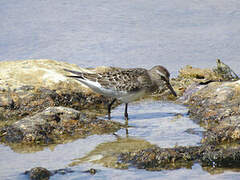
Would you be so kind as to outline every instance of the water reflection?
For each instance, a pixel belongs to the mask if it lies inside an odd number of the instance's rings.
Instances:
[[[192,146],[199,144],[201,140],[203,129],[199,125],[194,123],[187,115],[188,110],[186,107],[172,103],[167,102],[148,100],[139,102],[131,103],[129,107],[129,115],[128,126],[127,130],[130,137],[134,137],[143,139],[153,144],[155,144],[161,147],[172,147],[176,145],[187,146],[191,145]],[[120,105],[112,111],[112,121],[124,122],[122,114],[123,105]],[[120,129],[116,134],[123,137],[126,135],[126,130]],[[201,132],[199,133],[189,133],[188,129],[194,129],[195,132]]]
[[[87,154],[86,156],[76,159],[74,159],[70,166],[74,166],[78,165],[82,163],[90,162],[94,163],[101,164],[107,167],[118,168],[124,168],[125,166],[120,165],[122,164],[117,164],[117,159],[120,153],[131,152],[135,152],[139,151],[143,149],[149,148],[155,146],[144,140],[130,137],[120,138],[122,137],[117,136],[117,138],[113,141],[100,144],[92,151]]]

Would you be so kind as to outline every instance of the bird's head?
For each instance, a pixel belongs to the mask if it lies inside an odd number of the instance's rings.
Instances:
[[[177,96],[176,92],[174,90],[171,85],[169,81],[170,74],[166,68],[162,66],[158,65],[159,66],[155,66],[151,69],[150,70],[151,75],[154,81],[158,86],[162,86],[162,82],[166,82],[165,83],[170,90],[173,95],[176,96]]]

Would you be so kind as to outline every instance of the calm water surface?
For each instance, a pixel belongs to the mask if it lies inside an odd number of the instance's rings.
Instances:
[[[161,64],[167,67],[175,77],[179,69],[188,64],[199,67],[214,67],[216,58],[219,58],[232,67],[235,72],[240,73],[240,35],[240,0],[201,0],[174,0],[170,1],[156,0],[113,0],[109,1],[103,0],[83,0],[79,1],[69,0],[53,0],[49,1],[43,0],[36,1],[28,0],[9,0],[0,2],[0,60],[34,59],[43,58],[59,60],[77,64],[82,67],[94,67],[104,65],[109,66],[132,67],[142,67],[149,68],[157,64]],[[198,145],[201,139],[201,134],[204,130],[187,117],[187,108],[171,103],[147,100],[149,101],[130,103],[129,108],[130,122],[129,137],[139,139],[145,142],[157,145],[161,147],[172,147],[176,145]],[[107,135],[99,136],[95,135],[84,139],[79,139],[69,143],[32,150],[17,148],[12,149],[0,144],[0,179],[27,179],[21,173],[33,167],[40,166],[50,169],[66,168],[77,159],[87,156],[94,158],[102,156],[101,152],[96,153],[96,149],[103,143],[113,143],[117,141],[115,135]],[[146,179],[198,179],[202,178],[213,179],[238,179],[240,173],[228,170],[216,175],[211,175],[197,164],[190,169],[182,169],[170,171],[152,172],[131,168],[127,170],[121,170],[106,168],[101,165],[86,162],[72,167],[76,172],[62,176],[58,174],[51,179],[77,179],[82,178],[93,179]],[[124,105],[120,105],[113,112],[113,120],[122,122]],[[90,168],[94,167],[100,170],[94,177],[79,172]],[[125,130],[121,130],[116,133],[120,138],[126,138]],[[181,118],[177,118],[176,114],[181,114]]]

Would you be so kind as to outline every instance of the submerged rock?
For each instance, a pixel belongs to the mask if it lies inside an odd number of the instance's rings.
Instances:
[[[50,171],[45,168],[39,167],[35,167],[37,168],[33,168],[29,171],[27,171],[24,173],[29,175],[29,179],[34,180],[48,180],[52,174]]]
[[[154,170],[175,169],[181,168],[186,167],[184,168],[189,168],[193,165],[193,161],[197,159],[198,155],[197,150],[200,148],[196,147],[185,147],[169,148],[165,148],[155,147],[153,148],[145,149],[138,152],[134,152],[124,153],[120,154],[119,158],[119,162],[122,163],[126,163],[134,166],[141,169]]]
[[[32,116],[28,116],[20,120],[9,126],[0,129],[0,141],[7,143],[15,143],[38,144],[45,144],[62,142],[64,140],[71,137],[85,137],[94,134],[99,134],[115,132],[123,126],[119,123],[108,120],[102,120],[92,117],[90,117],[86,114],[76,110],[70,108],[62,107],[50,107],[45,110]]]
[[[57,174],[61,175],[65,175],[70,173],[74,173],[75,171],[69,168],[58,169],[56,170],[51,170],[51,171],[45,168],[41,167],[36,167],[24,172],[24,174],[29,176],[29,179],[34,180],[46,180],[50,179],[50,177],[55,175]],[[89,168],[91,169],[84,171],[79,172],[82,173],[89,173],[91,175],[95,175],[99,170],[93,168]]]
[[[145,149],[137,152],[133,152],[123,153],[119,155],[118,163],[126,164],[129,166],[134,166],[141,169],[152,170],[166,170],[184,168],[191,168],[194,163],[200,163],[204,167],[210,167],[214,168],[219,167],[232,167],[239,168],[240,156],[240,146],[236,147],[225,147],[209,145],[205,145],[193,147],[186,147],[164,148],[157,147]]]
[[[215,168],[216,167],[231,167],[239,168],[240,158],[240,147],[239,145],[235,146],[229,145],[223,146],[207,145],[209,144],[202,146],[201,150],[199,151],[200,157],[200,161],[203,167],[208,166]]]
[[[97,170],[93,168],[90,169],[83,172],[88,173],[90,173],[88,174],[95,175],[97,172]]]

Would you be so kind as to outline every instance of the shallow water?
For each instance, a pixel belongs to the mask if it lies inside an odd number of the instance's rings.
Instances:
[[[161,64],[167,67],[172,75],[176,76],[179,69],[188,64],[198,67],[214,67],[216,58],[219,58],[232,67],[235,72],[240,73],[240,42],[239,32],[240,28],[240,1],[236,0],[204,0],[200,1],[194,0],[181,1],[177,0],[168,1],[158,0],[140,0],[136,1],[122,0],[100,1],[88,0],[77,1],[71,0],[53,0],[49,1],[41,0],[37,1],[25,0],[9,0],[0,2],[0,60],[8,60],[45,58],[59,60],[77,64],[82,67],[94,67],[104,65],[109,66],[132,67],[140,67],[149,68],[157,64]],[[149,100],[142,102],[137,102],[129,104],[129,138],[134,138],[163,147],[172,147],[176,145],[197,145],[200,141],[203,129],[186,116],[187,111],[185,107],[170,103]],[[78,159],[86,156],[91,158],[102,157],[101,151],[97,148],[104,143],[117,143],[116,135],[107,135],[99,136],[95,135],[84,139],[80,139],[64,144],[37,149],[28,150],[17,147],[13,150],[0,144],[0,179],[26,179],[26,176],[19,174],[38,165],[53,170],[66,167]],[[177,179],[198,179],[202,178],[213,179],[237,179],[240,174],[232,169],[218,175],[212,175],[204,170],[197,164],[190,169],[182,169],[169,171],[153,172],[131,168],[127,170],[121,170],[106,168],[98,164],[83,163],[72,167],[76,172],[65,175],[56,175],[51,179],[78,179],[82,177],[89,179],[125,179],[129,178],[134,179]],[[113,111],[113,120],[123,122],[123,104]],[[93,167],[101,170],[94,176],[77,172]],[[120,130],[116,134],[127,141],[126,130]]]
[[[115,134],[105,135],[96,135],[90,136],[84,139],[78,139],[66,144],[53,145],[40,149],[35,148],[33,152],[26,149],[16,148],[13,150],[6,146],[0,145],[1,152],[0,161],[0,179],[27,179],[26,175],[21,174],[25,171],[38,166],[44,167],[50,170],[54,170],[68,167],[75,171],[64,175],[57,174],[50,179],[77,179],[81,178],[92,179],[125,179],[129,178],[134,179],[166,179],[183,179],[187,178],[194,179],[202,178],[215,179],[238,179],[240,173],[228,170],[222,170],[220,174],[212,175],[202,168],[199,164],[195,164],[191,169],[182,168],[177,170],[154,172],[132,168],[123,170],[104,167],[104,163],[113,160],[105,156],[110,156],[115,153],[122,152],[126,152],[130,149],[149,147],[154,144],[163,147],[173,147],[177,145],[199,145],[204,129],[187,117],[187,108],[176,104],[165,102],[148,100],[131,103],[129,106],[129,126],[127,135],[125,129],[119,130]],[[120,105],[112,111],[112,120],[121,122],[124,121],[123,114],[124,105]],[[82,172],[91,168],[95,168],[99,171],[94,176]],[[139,147],[132,147],[136,141]],[[189,133],[188,129],[191,129],[194,133]]]
[[[79,139],[67,144],[53,145],[40,150],[34,149],[35,152],[30,152],[25,149],[15,148],[14,151],[8,147],[1,145],[0,170],[0,174],[4,177],[18,178],[19,174],[33,167],[41,166],[50,169],[57,169],[74,165],[74,169],[83,169],[87,167],[96,167],[101,170],[99,176],[107,176],[111,178],[113,169],[107,169],[101,166],[97,165],[86,166],[85,164],[78,163],[78,158],[83,158],[87,159],[84,163],[90,162],[94,160],[100,160],[100,165],[105,162],[100,159],[111,153],[122,151],[117,149],[116,143],[124,143],[122,147],[126,151],[133,148],[131,146],[136,140],[140,147],[149,147],[153,144],[163,147],[173,147],[176,145],[197,145],[201,139],[201,134],[204,130],[187,117],[187,108],[171,103],[149,100],[132,103],[129,106],[129,121],[128,136],[125,129],[120,130],[113,135],[95,135],[88,137],[85,139]],[[112,120],[121,122],[125,122],[123,114],[124,105],[121,105],[112,111]],[[129,172],[133,171],[140,172],[144,174],[142,171],[146,172],[145,177],[151,176],[151,173],[143,170],[135,170],[116,170],[116,175],[120,171]],[[185,130],[194,129],[197,134],[190,134]],[[73,178],[78,175],[74,173],[66,175],[70,178]]]

